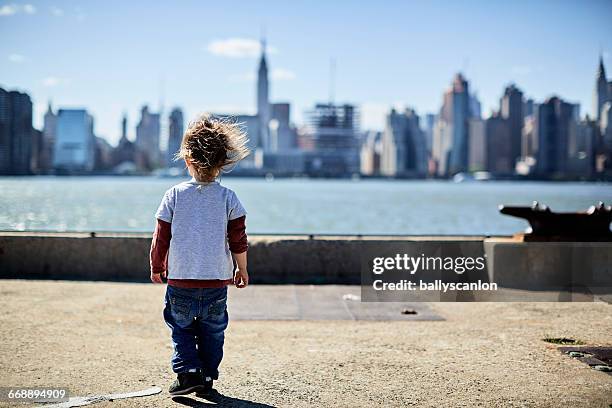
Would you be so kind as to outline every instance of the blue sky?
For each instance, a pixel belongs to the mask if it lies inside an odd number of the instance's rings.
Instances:
[[[385,112],[392,106],[412,106],[421,114],[438,111],[443,95],[455,72],[462,70],[481,99],[484,114],[497,107],[504,85],[514,81],[528,96],[540,101],[553,93],[581,105],[583,114],[591,111],[591,97],[598,55],[602,50],[609,73],[612,69],[612,1],[314,1],[116,1],[0,1],[0,87],[28,91],[35,104],[35,125],[39,126],[48,100],[56,107],[87,107],[96,118],[95,132],[115,144],[118,139],[122,111],[129,112],[129,137],[133,137],[140,107],[145,103],[157,109],[162,98],[166,110],[179,105],[189,118],[200,111],[253,112],[255,103],[255,76],[260,30],[264,26],[270,48],[269,65],[272,71],[271,94],[273,101],[291,101],[294,120],[299,123],[306,108],[328,99],[330,58],[336,59],[336,101],[354,103],[362,108],[362,128],[382,128]]]

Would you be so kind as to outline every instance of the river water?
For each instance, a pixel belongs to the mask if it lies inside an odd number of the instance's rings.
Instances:
[[[235,191],[248,211],[247,228],[250,233],[404,234],[464,234],[505,235],[525,230],[527,223],[498,213],[498,205],[530,205],[535,199],[557,211],[572,211],[583,210],[600,200],[612,204],[612,184],[593,183],[517,182],[500,181],[456,183],[449,181],[279,179],[226,178],[221,182]],[[0,230],[119,231],[152,231],[155,222],[154,213],[165,190],[183,179],[144,177],[38,177],[0,177]]]

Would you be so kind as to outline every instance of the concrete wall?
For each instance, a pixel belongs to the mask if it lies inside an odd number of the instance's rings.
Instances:
[[[149,253],[151,238],[149,234],[99,234],[94,237],[84,233],[31,233],[5,232],[0,234],[0,278],[60,279],[145,282],[149,280]],[[249,236],[249,272],[253,283],[265,283],[360,284],[360,257],[366,246],[375,243],[386,245],[394,243],[403,243],[415,241],[432,243],[453,240],[467,240],[482,243],[483,237],[361,237],[357,236],[341,237],[303,236]]]
[[[361,280],[361,261],[376,256],[392,256],[396,253],[435,254],[446,256],[480,256],[486,253],[487,265],[484,277],[471,275],[470,280],[480,279],[497,282],[500,286],[521,289],[535,289],[579,285],[589,287],[605,286],[604,292],[612,293],[612,243],[519,243],[509,238],[461,237],[411,237],[303,236],[249,236],[249,271],[252,283],[360,284]],[[37,233],[3,232],[0,236],[0,278],[57,279],[148,282],[149,278],[149,253],[151,238],[149,234],[99,234],[94,236],[84,233]]]

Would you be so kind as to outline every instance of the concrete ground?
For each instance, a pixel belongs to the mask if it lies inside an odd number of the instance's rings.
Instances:
[[[130,392],[157,385],[164,388],[163,393],[154,396],[97,403],[95,407],[236,406],[246,407],[375,406],[421,406],[608,407],[612,402],[612,375],[597,371],[559,352],[557,346],[541,341],[546,336],[576,338],[590,345],[610,345],[612,341],[612,305],[605,303],[436,303],[412,305],[430,319],[418,320],[408,317],[403,321],[325,320],[232,320],[228,330],[220,381],[214,384],[220,394],[207,400],[194,397],[172,400],[165,390],[173,379],[169,364],[171,350],[168,331],[161,317],[164,286],[142,284],[0,280],[0,368],[0,387],[67,387],[73,396]],[[310,290],[335,296],[341,293],[358,293],[357,287],[252,287],[242,291],[231,290],[230,316],[247,318],[260,317],[273,309],[273,299],[291,298],[288,293]],[[399,306],[390,304],[379,311],[383,317]],[[340,307],[343,302],[329,302],[328,308]]]

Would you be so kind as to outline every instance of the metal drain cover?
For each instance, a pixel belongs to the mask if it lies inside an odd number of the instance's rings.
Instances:
[[[599,371],[605,372],[612,375],[612,347],[607,347],[583,346],[577,347],[571,346],[569,347],[566,346],[558,348],[561,352],[584,363],[589,365],[592,368]]]

